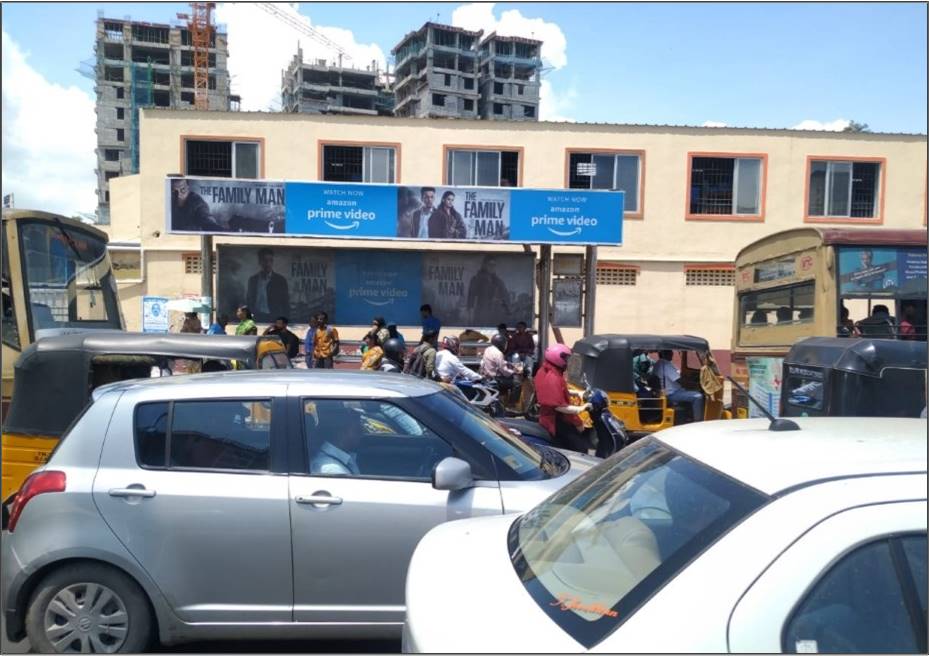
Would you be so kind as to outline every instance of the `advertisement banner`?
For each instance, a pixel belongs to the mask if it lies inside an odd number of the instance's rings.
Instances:
[[[534,305],[534,255],[518,253],[497,253],[491,254],[469,253],[425,252],[422,257],[422,302],[430,304],[434,313],[444,324],[466,327],[494,327],[503,321],[511,326],[521,320],[531,324]]]
[[[293,323],[305,323],[311,314],[325,311],[335,325],[369,325],[376,315],[400,325],[420,325],[420,304],[429,303],[435,315],[447,326],[490,328],[503,321],[513,326],[518,321],[531,322],[534,308],[534,255],[521,253],[507,253],[388,251],[279,246],[269,247],[218,245],[217,312],[228,315],[234,323],[236,307],[247,304],[258,322],[270,322],[279,316],[285,316]]]
[[[779,417],[780,408],[781,380],[783,365],[783,358],[769,357],[747,357],[746,362],[749,373],[749,384],[748,391],[753,398],[760,403],[775,417]],[[749,402],[749,418],[761,418],[765,416],[754,403]]]
[[[861,247],[841,248],[839,252],[840,294],[844,296],[864,295],[893,296],[925,295],[927,287],[927,251],[923,248]]]
[[[555,279],[552,284],[553,304],[553,324],[560,327],[580,327],[582,323],[582,279]]]
[[[590,245],[620,245],[622,240],[623,192],[582,190],[550,190],[486,187],[410,186],[354,183],[290,182],[194,178],[167,178],[166,183],[167,231],[173,233],[232,234],[269,234],[305,237],[473,242],[540,243]]]
[[[142,332],[149,333],[169,333],[169,318],[166,304],[169,298],[156,296],[143,296],[142,301]]]
[[[167,232],[173,233],[224,234],[284,234],[284,183],[254,180],[203,178],[167,178],[166,183]]]

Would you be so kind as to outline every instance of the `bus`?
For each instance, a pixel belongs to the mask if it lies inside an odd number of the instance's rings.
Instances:
[[[847,229],[804,227],[777,232],[745,246],[735,260],[735,290],[731,358],[732,378],[776,416],[779,408],[782,361],[792,345],[802,338],[817,336],[900,338],[926,339],[927,309],[927,230]],[[737,388],[732,391],[733,417],[763,416]],[[905,318],[914,329],[901,331],[901,320]]]
[[[20,209],[2,209],[2,325],[2,405],[0,415],[5,419],[13,388],[14,364],[24,348],[43,336],[93,329],[125,329],[117,294],[117,289],[107,248],[108,237],[104,232],[82,222],[46,212]],[[8,445],[5,435],[3,439],[4,462]]]

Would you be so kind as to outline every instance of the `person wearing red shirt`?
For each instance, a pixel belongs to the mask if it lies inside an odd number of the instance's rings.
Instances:
[[[578,415],[582,412],[590,409],[590,404],[572,405],[568,396],[567,384],[564,378],[564,371],[572,349],[562,344],[556,344],[547,348],[544,354],[544,360],[534,379],[537,400],[540,408],[539,422],[552,436],[557,446],[587,454],[589,447],[589,442],[583,433],[583,423]]]

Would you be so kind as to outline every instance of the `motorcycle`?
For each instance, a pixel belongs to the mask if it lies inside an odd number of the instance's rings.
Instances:
[[[589,389],[585,394],[585,400],[591,404],[589,414],[597,436],[596,457],[606,458],[627,446],[631,441],[623,423],[609,409],[609,397],[602,389]]]
[[[477,381],[460,378],[454,381],[454,385],[465,397],[468,402],[493,417],[506,417],[506,411],[500,398],[500,391],[496,382],[488,379]]]

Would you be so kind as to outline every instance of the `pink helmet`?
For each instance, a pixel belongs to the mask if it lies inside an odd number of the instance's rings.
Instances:
[[[544,357],[546,361],[560,369],[566,368],[568,358],[572,353],[571,348],[563,344],[555,344],[550,346],[545,350]]]

